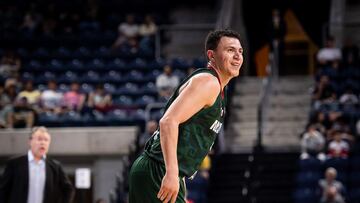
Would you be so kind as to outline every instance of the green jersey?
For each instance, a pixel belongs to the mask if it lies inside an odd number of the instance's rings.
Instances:
[[[177,156],[179,168],[179,175],[190,177],[196,172],[202,161],[211,149],[217,135],[218,135],[223,124],[225,112],[225,97],[221,92],[212,106],[204,108],[199,111],[185,122],[179,125],[178,143],[177,150]],[[145,154],[158,161],[164,163],[164,160],[160,142],[160,137],[161,137],[159,129],[158,129],[147,142],[145,146]],[[183,81],[181,83],[169,100],[165,108],[165,112],[172,103],[178,96],[180,87],[195,75],[202,73],[208,73],[217,77],[216,71],[212,69],[199,69]]]

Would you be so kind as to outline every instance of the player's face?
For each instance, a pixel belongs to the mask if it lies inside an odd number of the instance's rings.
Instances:
[[[33,154],[35,158],[39,159],[43,157],[43,156],[47,154],[49,148],[50,142],[51,139],[49,134],[46,132],[40,131],[36,131],[32,136],[32,137],[30,141],[30,147]]]
[[[215,63],[217,67],[224,71],[225,74],[231,77],[235,77],[239,75],[239,73],[241,66],[243,62],[243,49],[241,45],[239,40],[236,38],[226,37],[222,37],[216,49],[214,52]]]

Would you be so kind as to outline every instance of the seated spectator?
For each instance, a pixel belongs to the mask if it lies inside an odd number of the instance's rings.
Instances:
[[[63,99],[63,104],[65,108],[65,110],[72,111],[72,110],[74,111],[81,112],[83,109],[84,104],[85,100],[85,95],[84,95],[79,91],[80,89],[79,83],[75,82],[74,81],[71,85],[70,90],[65,93]]]
[[[319,186],[322,194],[321,201],[322,203],[335,202],[343,203],[344,201],[343,195],[345,194],[345,189],[342,183],[341,182],[336,180],[337,172],[335,168],[330,167],[326,169],[325,175],[325,179],[321,179],[319,182]]]
[[[9,127],[12,128],[15,126],[22,126],[23,123],[25,123],[26,128],[32,128],[34,124],[35,118],[35,113],[32,107],[28,102],[26,97],[20,97],[15,100],[13,111],[10,116],[10,120]]]
[[[329,104],[336,102],[336,97],[337,99],[336,93],[332,85],[330,84],[329,77],[325,75],[322,75],[319,82],[316,86],[315,90],[314,90],[312,98],[314,102],[314,107],[315,109],[319,109],[321,105],[321,104],[326,103],[331,103]]]
[[[96,110],[97,111],[102,113],[106,113],[111,110],[112,106],[112,99],[111,95],[105,92],[103,85],[99,84],[98,86],[97,84],[95,91],[89,93],[88,102],[88,107],[89,107]]]
[[[163,99],[167,100],[171,95],[179,83],[179,78],[175,75],[172,74],[172,69],[170,65],[165,65],[164,70],[163,68],[163,73],[158,76],[156,80],[156,85],[160,98]]]
[[[146,15],[146,16],[143,23],[140,25],[139,30],[139,36],[141,37],[139,45],[140,48],[143,52],[151,54],[154,48],[154,38],[157,31],[157,27],[151,15]]]
[[[350,148],[348,143],[342,139],[341,131],[337,131],[334,131],[334,140],[329,143],[328,150],[328,157],[331,158],[346,158],[348,157]]]
[[[357,97],[353,92],[353,91],[351,87],[347,87],[345,92],[344,94],[340,96],[339,102],[342,104],[353,105],[357,104],[359,101]]]
[[[30,81],[25,82],[24,89],[21,91],[19,93],[17,97],[20,98],[26,98],[28,103],[34,106],[39,104],[40,96],[41,94],[39,90],[34,89],[33,85],[33,81],[30,80]]]
[[[146,15],[144,21],[140,26],[139,29],[139,35],[142,37],[152,37],[156,34],[157,30],[157,26],[154,21],[153,17],[150,15]]]
[[[62,93],[59,91],[57,91],[57,83],[54,81],[49,81],[47,85],[47,89],[42,92],[40,98],[40,102],[41,110],[45,112],[52,112],[57,114],[61,113],[61,110],[63,98],[63,93]]]
[[[341,50],[337,47],[335,47],[335,40],[333,37],[329,37],[326,41],[325,47],[321,48],[317,54],[317,61],[319,64],[320,65],[326,65],[334,61],[340,61],[342,58],[341,54]]]
[[[137,39],[139,32],[139,27],[135,22],[135,16],[131,14],[130,14],[126,16],[126,21],[124,22],[119,25],[118,30],[119,35],[112,47],[114,49],[116,49],[123,45],[125,42],[130,41],[133,43],[137,43]]]
[[[5,128],[9,127],[9,123],[11,123],[10,119],[11,113],[12,115],[13,107],[11,101],[7,94],[5,93],[4,88],[2,84],[0,84],[0,128]]]
[[[302,159],[306,159],[311,157],[309,156],[316,157],[321,161],[325,161],[325,155],[323,152],[325,144],[325,140],[323,135],[318,131],[316,129],[314,125],[309,125],[307,131],[303,134],[301,142],[302,153],[300,157]]]
[[[12,51],[6,51],[0,61],[0,75],[5,78],[17,78],[21,67],[21,61],[19,57],[15,55],[16,54]]]
[[[347,66],[355,64],[358,64],[359,54],[359,47],[355,44],[354,43],[352,39],[348,38],[347,38],[344,43],[344,45],[342,48],[342,53],[343,63]]]

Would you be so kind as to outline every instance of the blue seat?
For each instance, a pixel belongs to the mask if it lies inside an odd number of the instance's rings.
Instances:
[[[293,197],[294,199],[294,203],[317,203],[319,202],[319,198],[317,194],[313,189],[309,188],[304,188],[300,189],[297,189],[294,193]]]
[[[93,71],[89,71],[87,72],[83,75],[82,76],[80,80],[81,82],[86,83],[98,83],[102,82],[102,79],[101,79],[99,74],[97,72]]]
[[[107,64],[107,69],[114,70],[120,70],[125,68],[126,67],[126,63],[122,60],[118,58],[115,59],[111,61]]]
[[[70,90],[70,89],[69,85],[65,84],[60,84],[59,87],[59,91],[63,93],[64,93]]]
[[[78,58],[86,58],[91,56],[91,52],[90,49],[89,49],[85,47],[82,47],[78,48],[78,49],[74,51],[73,56],[73,57]]]
[[[45,72],[38,77],[35,77],[35,83],[45,83],[51,80],[56,80],[56,74],[52,72],[48,71]]]
[[[308,171],[321,172],[322,168],[322,164],[320,160],[316,158],[312,157],[309,157],[311,158],[300,160],[299,161],[300,171],[304,172]]]
[[[141,106],[145,106],[151,103],[154,103],[156,101],[154,97],[148,95],[144,95],[135,100],[135,104]]]
[[[34,80],[34,75],[30,72],[23,72],[21,77],[23,81],[32,80]]]
[[[360,156],[356,156],[351,158],[351,163],[350,161],[351,165],[351,169],[354,171],[360,171]]]
[[[128,83],[124,84],[126,85],[121,86],[117,89],[116,94],[141,94],[141,92],[139,92],[139,89],[137,85],[133,83],[128,82]]]
[[[42,66],[43,66],[39,61],[35,60],[31,60],[27,66],[25,66],[24,70],[31,71],[37,71],[41,70]]]
[[[147,64],[146,61],[140,58],[136,58],[136,59],[132,61],[129,65],[129,67],[136,69],[140,69],[147,68]]]
[[[83,124],[82,116],[78,112],[74,111],[70,111],[63,114],[62,115],[60,119],[62,120],[62,123],[64,127],[82,126]]]
[[[133,115],[131,115],[134,120],[145,120],[145,111],[142,109],[138,109],[131,114]]]
[[[59,127],[61,122],[60,119],[60,117],[56,114],[49,112],[45,112],[47,113],[42,113],[38,114],[38,125],[50,127]]]
[[[114,94],[116,92],[116,88],[115,85],[114,85],[110,83],[105,83],[104,85],[104,89],[107,93],[112,94]]]
[[[143,94],[157,94],[157,89],[154,83],[155,82],[149,82],[147,83],[141,87],[141,92],[142,90]]]
[[[71,71],[66,71],[64,74],[60,75],[60,76],[57,81],[60,83],[70,83],[75,81],[79,81],[77,80],[79,79],[77,74],[75,72]]]
[[[135,70],[133,70],[129,72],[125,77],[126,80],[129,81],[133,81],[140,82],[145,80],[146,78],[144,77],[142,72]]]
[[[330,158],[325,161],[325,166],[326,168],[330,167],[334,167],[338,172],[342,172],[347,171],[348,167],[348,159],[340,158]]]
[[[55,51],[53,55],[58,58],[70,58],[72,56],[72,52],[68,49],[64,47],[60,47],[56,50]]]
[[[84,84],[81,84],[80,91],[83,93],[89,94],[89,93],[94,91],[94,87],[90,84],[86,83],[82,83]]]
[[[173,59],[171,64],[174,69],[186,69],[190,67],[191,65],[186,59],[179,57],[177,58],[175,58]]]
[[[104,81],[115,83],[118,83],[123,81],[121,73],[117,71],[111,70],[112,71],[108,71],[107,74],[106,72],[103,78]]]
[[[165,60],[160,58],[161,59],[156,59],[152,61],[148,64],[149,69],[161,69],[165,66],[166,62]]]
[[[49,65],[48,69],[49,68],[53,71],[63,71],[64,69],[64,65],[62,61],[56,59],[52,59],[49,64]]]
[[[131,97],[122,95],[123,96],[116,97],[118,98],[113,99],[113,104],[116,106],[131,106],[133,105],[133,101]]]
[[[316,172],[308,171],[306,172],[301,172],[297,175],[296,180],[297,185],[300,187],[315,188],[318,186],[318,182],[322,176],[323,175],[319,172]]]
[[[50,52],[46,49],[47,48],[41,47],[37,49],[33,52],[32,57],[35,58],[41,58],[43,59],[50,58]]]
[[[67,69],[71,70],[72,71],[83,71],[85,69],[84,66],[83,62],[78,59],[74,59],[67,64]]]
[[[109,48],[105,46],[102,46],[98,48],[94,51],[94,55],[96,55],[98,57],[103,57],[101,58],[108,57],[110,54],[110,50]]]
[[[155,81],[157,77],[161,74],[161,71],[156,69],[151,71],[147,74],[146,75],[147,80],[151,81]]]
[[[92,60],[88,63],[87,62],[86,69],[97,70],[97,71],[104,70],[104,68],[105,66],[103,61],[99,59],[96,59],[96,58]]]

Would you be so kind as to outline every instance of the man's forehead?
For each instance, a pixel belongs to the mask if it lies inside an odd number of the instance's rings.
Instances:
[[[227,47],[242,48],[241,44],[239,40],[239,39],[232,37],[227,37],[225,36],[220,39],[219,45],[222,45],[223,47]]]

